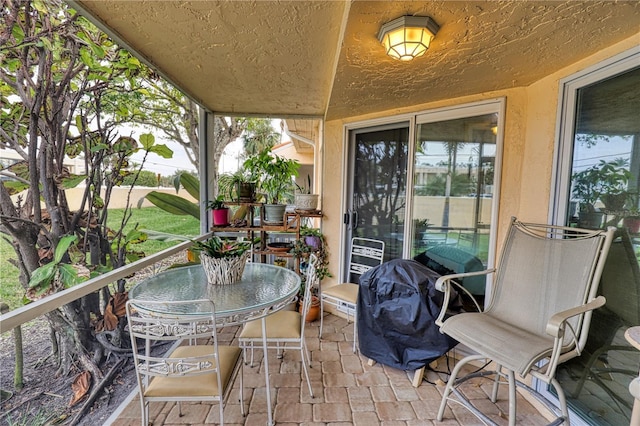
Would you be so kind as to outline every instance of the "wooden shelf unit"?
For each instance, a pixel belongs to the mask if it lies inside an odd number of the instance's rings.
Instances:
[[[264,224],[264,203],[225,202],[225,204],[232,206],[247,206],[248,210],[246,218],[247,226],[238,227],[228,226],[212,226],[211,231],[215,232],[246,233],[247,238],[254,239],[258,233],[260,240],[259,248],[253,250],[253,254],[258,255],[261,263],[267,263],[267,256],[271,255],[275,257],[288,258],[292,258],[293,254],[286,252],[270,250],[267,246],[270,233],[291,234],[291,240],[294,241],[300,238],[300,229],[302,225],[302,220],[307,217],[312,218],[323,218],[322,211],[305,212],[303,211],[285,212],[283,224],[281,225]],[[294,269],[299,273],[300,266],[299,259],[296,259]],[[259,209],[258,224],[253,226],[256,217],[256,209]]]

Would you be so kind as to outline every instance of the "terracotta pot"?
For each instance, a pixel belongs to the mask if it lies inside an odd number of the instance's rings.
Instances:
[[[320,305],[318,297],[314,297],[309,308],[309,310],[305,318],[305,322],[310,323],[315,321],[319,319],[320,315]],[[302,313],[302,308],[303,306],[301,301],[298,308],[298,312]]]

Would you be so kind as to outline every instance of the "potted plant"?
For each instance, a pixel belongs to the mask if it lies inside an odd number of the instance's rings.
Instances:
[[[253,176],[257,177],[258,190],[265,195],[265,224],[283,224],[286,206],[283,202],[288,198],[293,191],[294,185],[293,177],[298,175],[299,164],[296,160],[284,158],[271,153],[270,149],[266,149],[259,153],[250,157],[244,162],[243,167]]]
[[[233,173],[226,173],[221,175],[218,181],[220,191],[231,199],[239,202],[252,203],[255,199],[256,184],[255,177],[244,168],[242,167]]]
[[[311,193],[311,179],[310,175],[307,175],[307,183],[301,186],[296,183],[296,186],[299,192],[295,194],[295,207],[297,210],[308,211],[316,211],[317,209],[319,195]]]
[[[224,203],[224,197],[221,195],[214,200],[208,202],[207,206],[212,212],[212,218],[214,226],[224,226],[229,225],[229,209]]]
[[[200,260],[206,275],[209,284],[218,285],[225,285],[234,283],[240,279],[247,261],[250,255],[250,250],[258,240],[231,239],[227,239],[217,236],[213,236],[205,241],[194,241],[192,249],[200,253]]]
[[[329,266],[329,251],[324,236],[318,228],[302,227],[300,230],[300,238],[293,243],[293,247],[290,252],[294,257],[299,259],[300,263],[300,271],[302,278],[299,295],[301,301],[304,294],[304,287],[306,283],[306,268],[310,252],[314,253],[318,259],[316,265],[316,275],[320,283],[326,277],[330,277]],[[307,322],[316,321],[319,311],[314,318],[311,314],[307,319]],[[314,310],[314,303],[320,302],[312,299],[310,313]],[[319,247],[315,241],[317,239],[321,240],[320,241]],[[308,240],[311,244],[307,244]]]

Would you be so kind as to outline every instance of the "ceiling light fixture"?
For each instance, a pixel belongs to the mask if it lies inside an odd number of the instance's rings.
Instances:
[[[425,16],[402,16],[387,23],[382,26],[378,34],[378,38],[385,48],[387,54],[392,57],[404,61],[409,61],[424,54],[429,47],[431,41],[439,29],[439,27],[432,18]]]

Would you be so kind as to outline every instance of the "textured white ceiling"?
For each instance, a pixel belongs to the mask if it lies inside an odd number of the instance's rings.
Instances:
[[[84,10],[95,21],[100,23],[210,111],[240,115],[255,114],[273,116],[319,116],[334,119],[511,87],[525,86],[553,72],[626,38],[637,35],[640,43],[640,1],[369,1],[153,1],[79,0],[69,3]],[[428,52],[412,62],[396,61],[386,56],[376,36],[382,24],[404,14],[430,15],[441,27]]]

